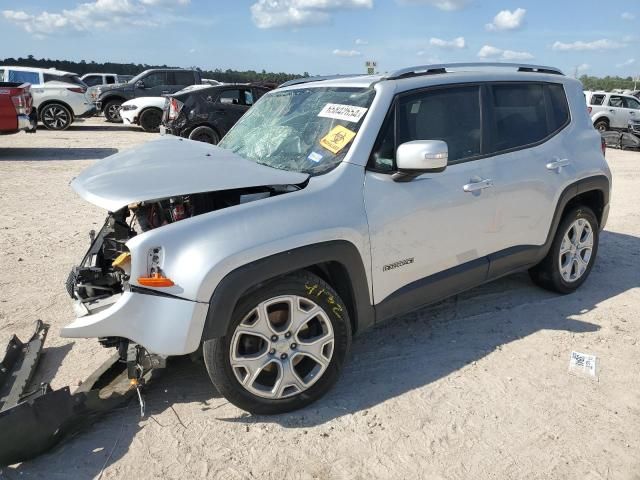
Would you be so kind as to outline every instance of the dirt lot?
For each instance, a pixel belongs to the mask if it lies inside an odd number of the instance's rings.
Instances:
[[[640,479],[640,188],[640,154],[610,150],[607,155],[615,177],[610,221],[602,235],[598,260],[588,282],[574,295],[560,296],[535,288],[525,274],[511,276],[384,325],[356,338],[350,361],[340,382],[327,397],[305,410],[276,417],[252,417],[229,404],[214,391],[202,366],[179,360],[147,391],[148,417],[140,420],[136,403],[114,413],[50,453],[35,460],[0,471],[0,478],[100,478],[341,479],[591,479]],[[92,119],[61,133],[47,132],[0,137],[0,346],[14,333],[27,338],[38,317],[52,325],[43,362],[43,378],[58,388],[88,376],[109,354],[94,340],[69,341],[58,337],[58,329],[73,317],[71,303],[62,285],[70,268],[88,248],[88,231],[102,223],[105,213],[79,199],[67,185],[72,177],[94,161],[157,136]],[[598,379],[589,379],[567,373],[572,349],[598,356]]]

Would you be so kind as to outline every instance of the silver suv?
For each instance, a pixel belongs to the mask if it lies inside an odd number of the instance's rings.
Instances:
[[[312,403],[332,387],[344,366],[353,334],[382,321],[514,272],[528,270],[535,284],[566,295],[586,281],[597,255],[599,233],[607,221],[611,180],[600,137],[588,117],[580,84],[553,68],[524,65],[456,64],[409,68],[383,75],[299,80],[264,95],[216,146],[179,138],[162,138],[97,162],[74,179],[71,185],[83,198],[111,212],[80,264],[72,270],[67,284],[79,317],[61,331],[63,337],[97,337],[106,346],[118,347],[125,361],[149,365],[144,359],[202,352],[212,382],[229,401],[251,413],[283,413]]]

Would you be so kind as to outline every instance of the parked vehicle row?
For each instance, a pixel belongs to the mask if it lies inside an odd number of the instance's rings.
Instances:
[[[12,82],[0,82],[0,135],[17,133],[21,131],[31,132],[35,132],[37,127],[37,117],[35,108],[33,108],[33,100],[28,83]]]
[[[608,130],[624,130],[628,129],[631,122],[635,120],[640,120],[640,100],[635,96],[609,92],[584,92],[589,112],[593,124],[596,129],[601,132],[605,132]]]

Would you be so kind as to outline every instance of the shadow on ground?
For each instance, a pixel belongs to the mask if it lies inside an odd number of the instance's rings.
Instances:
[[[182,403],[198,403],[204,416],[231,423],[274,422],[286,428],[298,428],[319,425],[338,417],[361,411],[452,374],[469,363],[476,361],[504,345],[542,330],[553,330],[579,333],[596,332],[600,326],[572,318],[595,308],[601,303],[640,285],[640,238],[605,231],[601,236],[599,257],[588,281],[575,294],[562,296],[539,289],[531,283],[526,273],[514,275],[483,286],[377,327],[357,337],[353,343],[352,356],[339,382],[327,396],[309,407],[287,415],[256,416],[240,413],[233,418],[219,416],[215,410],[227,404],[212,387],[202,363],[196,364],[185,358],[175,359],[161,378],[146,390],[148,417],[154,417]],[[82,434],[40,458],[4,471],[9,478],[17,478],[35,472],[47,471],[47,478],[67,478],[73,475],[74,467],[68,459],[86,451],[81,465],[95,475],[125,455],[137,432],[145,426],[139,422],[138,406],[132,402],[127,409],[112,413],[93,429],[100,428],[101,435]],[[108,457],[89,455],[98,440],[103,445],[115,445]],[[532,305],[536,308],[516,309],[524,305]],[[174,408],[176,422],[182,422]]]
[[[0,148],[0,162],[5,161],[41,161],[64,160],[90,160],[101,159],[119,152],[117,148],[63,148],[58,147],[38,148],[34,148],[20,147],[18,148]]]

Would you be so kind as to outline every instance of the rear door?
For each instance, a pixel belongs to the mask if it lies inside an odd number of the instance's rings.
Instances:
[[[615,128],[626,128],[628,124],[629,119],[629,115],[626,108],[625,109],[624,97],[617,95],[611,95],[609,99],[607,107],[609,112],[610,122],[610,127]]]
[[[624,128],[627,128],[629,121],[634,120],[640,120],[640,101],[631,97],[628,96],[624,97],[623,96],[624,106],[626,110],[627,118],[627,122]]]
[[[195,80],[194,73],[191,71],[175,71],[171,72],[172,80],[171,93],[179,91],[186,87],[194,84]]]
[[[214,106],[214,114],[219,117],[219,123],[224,129],[223,135],[241,118],[250,106],[246,106],[245,89],[236,87],[233,88],[227,88],[221,91]]]
[[[493,252],[510,253],[532,247],[529,253],[534,254],[535,246],[544,245],[549,231],[557,200],[561,192],[575,177],[575,169],[572,163],[579,160],[572,157],[564,135],[557,135],[562,129],[571,128],[567,98],[562,84],[526,82],[488,84],[484,113],[488,128],[487,149],[490,157],[485,160],[489,175],[494,181],[493,195],[494,213],[488,233]],[[492,262],[490,276],[505,274],[512,266],[504,256],[502,261]]]

